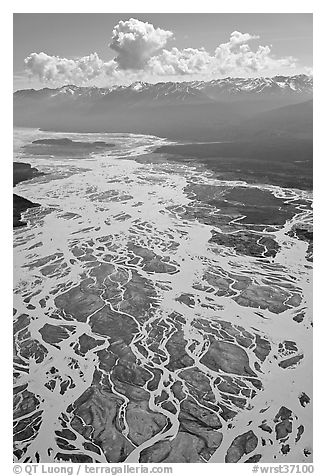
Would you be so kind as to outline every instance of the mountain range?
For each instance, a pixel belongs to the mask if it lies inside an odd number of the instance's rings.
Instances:
[[[302,74],[294,76],[275,76],[271,78],[226,78],[209,81],[174,82],[164,82],[153,84],[139,81],[127,86],[115,86],[104,88],[67,85],[57,88],[50,88],[21,90],[14,92],[14,125],[60,131],[107,132],[123,132],[151,134],[178,140],[222,140],[263,135],[299,137],[310,137],[312,133],[312,105],[313,83],[312,77]]]

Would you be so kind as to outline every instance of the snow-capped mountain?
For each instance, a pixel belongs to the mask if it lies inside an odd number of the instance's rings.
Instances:
[[[181,101],[208,102],[212,100],[235,96],[236,98],[257,95],[301,95],[311,95],[313,88],[313,79],[309,76],[303,74],[294,76],[275,76],[271,78],[234,78],[230,77],[208,81],[174,82],[162,82],[154,84],[140,81],[135,82],[127,86],[118,85],[106,88],[90,87],[84,87],[72,85],[67,85],[54,89],[45,88],[40,90],[22,90],[14,93],[14,97],[33,97],[40,96],[52,98],[66,97],[77,98],[110,98],[114,99],[133,98],[138,103],[141,99],[166,102]]]
[[[20,126],[39,127],[53,130],[127,132],[156,135],[174,138],[199,138],[216,137],[216,132],[249,119],[258,114],[311,100],[313,87],[312,77],[304,75],[295,76],[276,76],[272,78],[226,78],[209,81],[174,82],[162,82],[154,84],[138,81],[128,85],[120,85],[104,88],[67,85],[57,88],[50,88],[23,90],[14,93],[14,124]]]
[[[250,95],[254,94],[265,95],[271,95],[300,94],[312,94],[313,88],[313,81],[312,77],[302,74],[301,75],[289,76],[275,76],[271,78],[262,77],[256,78],[231,78],[217,79],[210,81],[194,81],[190,83],[191,87],[195,88],[204,92],[212,97],[239,95]]]

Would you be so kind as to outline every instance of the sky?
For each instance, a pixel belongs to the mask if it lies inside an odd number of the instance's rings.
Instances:
[[[227,76],[242,77],[273,76],[277,74],[289,75],[312,72],[312,14],[300,13],[211,13],[175,14],[158,13],[152,14],[128,13],[13,13],[14,90],[29,88],[56,87],[66,84],[109,86],[116,84],[129,84],[138,80],[153,82],[166,81],[187,81],[195,79],[208,80]]]

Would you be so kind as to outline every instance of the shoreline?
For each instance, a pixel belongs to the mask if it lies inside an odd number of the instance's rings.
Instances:
[[[22,221],[22,214],[30,208],[39,207],[40,205],[14,193],[13,196],[13,227],[16,228],[26,226],[28,222]],[[33,179],[33,178],[45,175],[44,173],[33,167],[29,163],[21,162],[13,162],[13,185],[14,187],[21,182]]]

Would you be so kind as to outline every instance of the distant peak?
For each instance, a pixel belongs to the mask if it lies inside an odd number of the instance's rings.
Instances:
[[[141,81],[138,81],[134,82],[128,87],[136,91],[142,90],[142,89],[148,85],[148,83]]]

